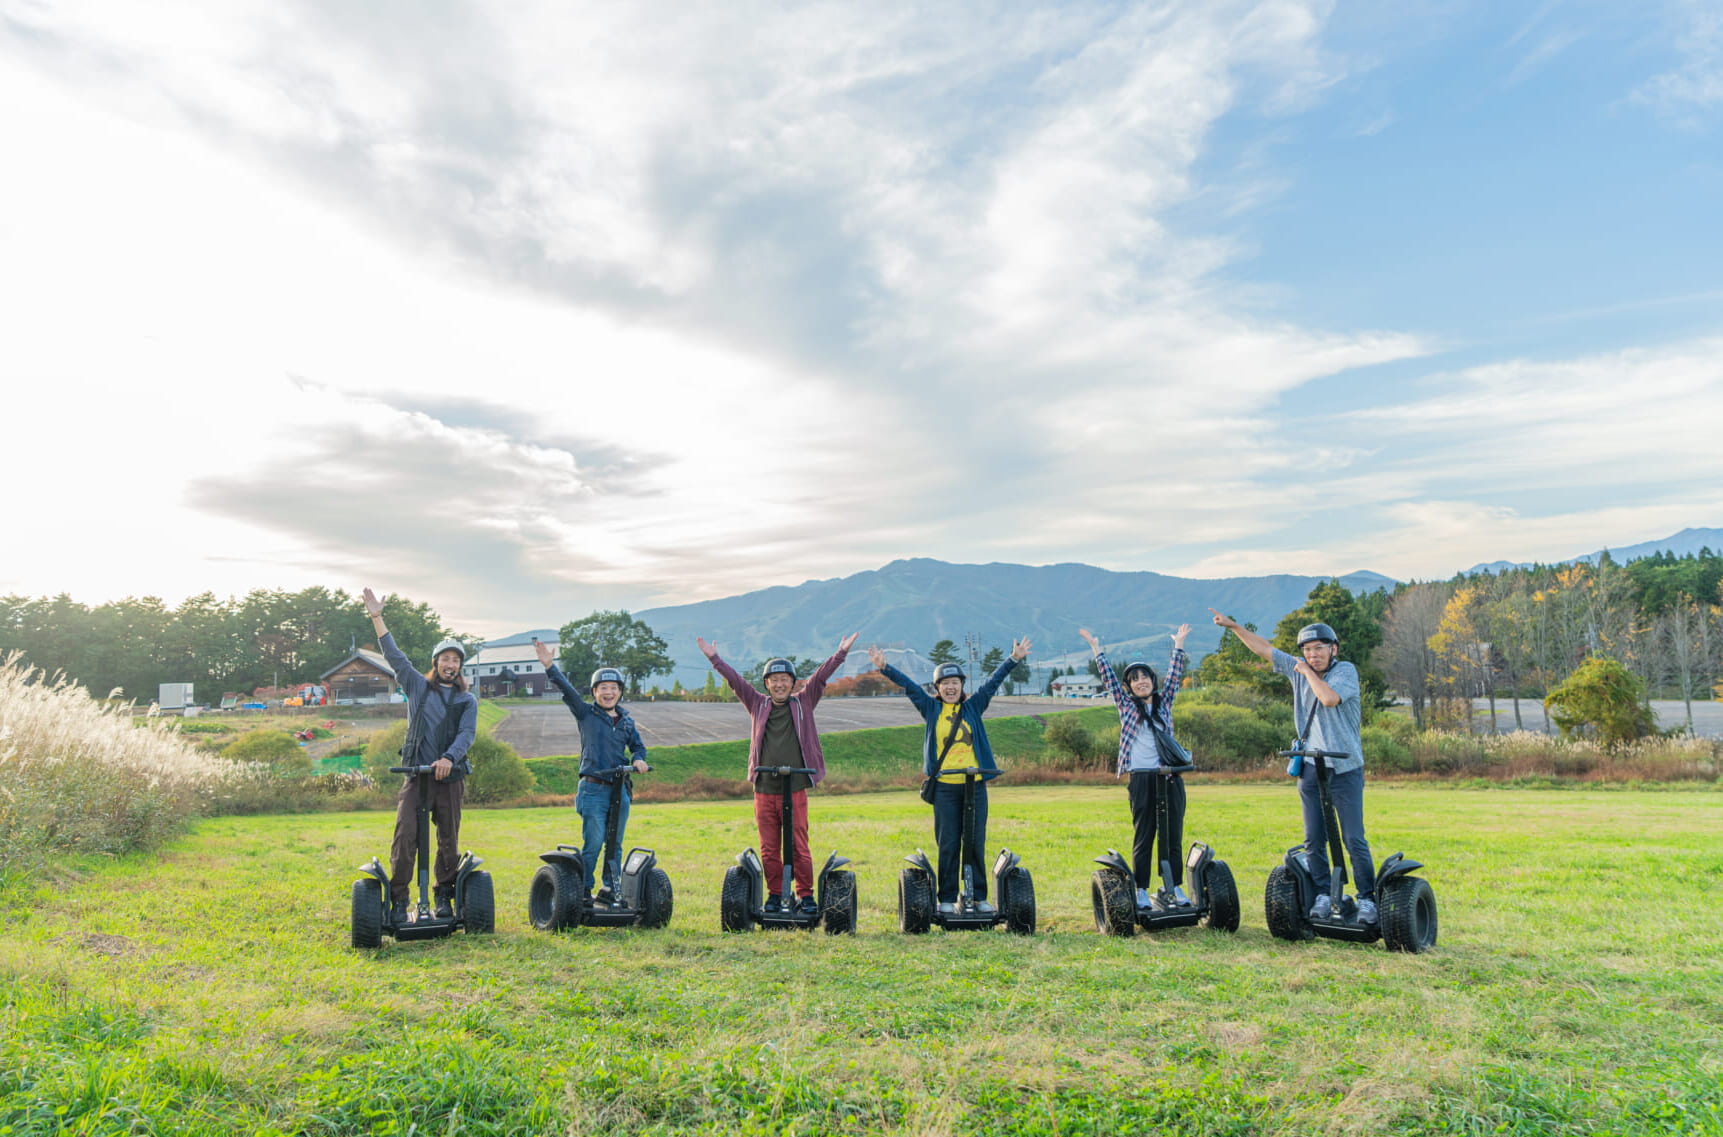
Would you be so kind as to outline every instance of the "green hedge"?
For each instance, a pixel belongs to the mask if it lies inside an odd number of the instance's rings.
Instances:
[[[533,776],[517,752],[510,746],[481,730],[467,754],[473,771],[467,778],[466,800],[473,803],[501,801],[521,796],[533,788]],[[399,784],[401,775],[389,773],[389,767],[400,765],[400,750],[405,741],[407,722],[401,719],[371,738],[364,752],[365,768],[380,786],[391,787]]]

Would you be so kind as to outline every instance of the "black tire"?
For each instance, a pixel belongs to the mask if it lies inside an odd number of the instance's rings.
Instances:
[[[469,934],[489,934],[494,932],[495,924],[494,891],[492,879],[488,871],[478,870],[469,874],[465,883],[463,903],[461,914],[465,931]]]
[[[655,864],[642,883],[642,913],[640,923],[643,928],[661,928],[667,926],[673,914],[673,890],[667,872]]]
[[[915,868],[905,868],[900,873],[898,896],[899,904],[900,930],[906,934],[919,935],[930,931],[934,909],[934,896],[931,878],[925,872]]]
[[[725,872],[720,899],[720,918],[721,930],[727,932],[747,932],[752,930],[753,924],[749,910],[750,894],[748,878],[739,866],[732,866]]]
[[[1314,938],[1314,931],[1309,924],[1302,908],[1297,881],[1283,863],[1275,867],[1270,873],[1265,890],[1265,919],[1270,933],[1277,938],[1291,941],[1308,940]]]
[[[1210,929],[1232,933],[1236,933],[1240,920],[1240,902],[1235,880],[1230,868],[1224,861],[1214,860],[1206,867],[1205,892],[1208,903],[1208,911],[1202,922]]]
[[[1422,877],[1398,876],[1379,889],[1379,917],[1384,943],[1389,950],[1421,954],[1433,947],[1437,941],[1438,925],[1437,907],[1432,887]]]
[[[1133,936],[1137,926],[1134,882],[1122,873],[1109,869],[1099,869],[1092,874],[1092,902],[1095,925],[1097,933],[1123,937]]]
[[[354,948],[373,949],[381,946],[384,911],[382,883],[373,877],[365,877],[353,882],[352,896],[351,944]]]
[[[823,922],[825,932],[829,935],[852,934],[856,931],[857,904],[856,885],[854,873],[848,870],[835,870],[828,875],[824,899]]]
[[[577,922],[581,899],[581,883],[572,869],[561,863],[546,863],[539,868],[532,879],[529,890],[528,909],[529,924],[541,931],[559,931]]]
[[[1036,903],[1031,873],[1020,865],[1012,868],[1005,876],[1000,886],[1000,907],[1005,916],[1005,926],[1010,933],[1021,935],[1033,935],[1036,927]]]

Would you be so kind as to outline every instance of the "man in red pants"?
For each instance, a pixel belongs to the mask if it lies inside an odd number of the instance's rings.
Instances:
[[[810,915],[818,913],[808,832],[807,790],[824,779],[825,765],[813,712],[828,681],[842,664],[858,633],[851,633],[796,693],[794,668],[787,659],[770,659],[763,669],[764,693],[747,681],[717,654],[716,647],[697,637],[698,648],[730,686],[753,720],[749,757],[749,777],[755,788],[755,813],[766,880],[775,888],[782,879],[782,778],[765,770],[784,767],[813,769],[815,773],[792,775],[792,870],[802,912]],[[797,900],[771,892],[764,909],[770,913],[794,907]]]

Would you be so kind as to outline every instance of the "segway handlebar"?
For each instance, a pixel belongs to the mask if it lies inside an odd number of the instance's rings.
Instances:
[[[787,776],[799,774],[815,775],[818,771],[811,768],[799,767],[778,766],[776,767],[757,767],[754,775],[756,779],[763,774],[774,774],[780,776]]]
[[[1290,757],[1295,756],[1317,758],[1315,757],[1344,759],[1352,757],[1349,752],[1340,752],[1316,749],[1294,748],[1277,752],[1282,757]]]
[[[597,771],[587,776],[603,778],[613,781],[632,774],[642,772],[635,769],[631,763],[626,765],[612,768],[607,770]],[[649,772],[654,768],[648,765],[645,772]]]
[[[432,765],[419,765],[417,766],[408,766],[390,767],[388,772],[409,775],[432,771]]]

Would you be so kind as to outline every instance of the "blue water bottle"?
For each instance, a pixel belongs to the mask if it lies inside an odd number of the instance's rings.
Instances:
[[[1286,770],[1287,776],[1296,778],[1301,776],[1303,759],[1303,753],[1295,752],[1289,758]],[[1294,746],[1294,751],[1302,751],[1304,744],[1301,739]]]

